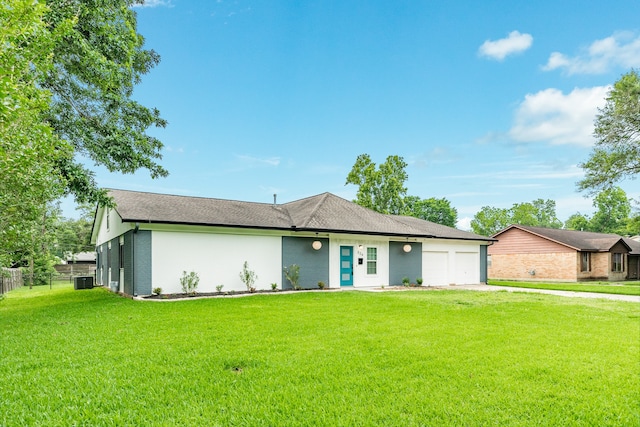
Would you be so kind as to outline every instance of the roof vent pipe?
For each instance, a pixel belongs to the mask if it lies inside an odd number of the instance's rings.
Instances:
[[[276,206],[277,194],[274,193],[273,196],[273,205]]]

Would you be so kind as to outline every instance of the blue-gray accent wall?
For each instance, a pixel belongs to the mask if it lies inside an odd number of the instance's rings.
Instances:
[[[300,275],[299,286],[306,289],[318,289],[317,283],[322,280],[328,287],[329,283],[329,239],[325,238],[320,238],[294,237],[284,236],[282,239],[282,253],[283,267],[295,264],[300,265]],[[282,289],[291,289],[292,286],[282,273]],[[315,250],[311,247],[314,240],[319,240],[322,244],[321,249]]]
[[[389,285],[402,285],[402,277],[408,277],[411,283],[415,283],[417,278],[422,278],[422,243],[414,242],[409,243],[405,242],[389,242]],[[403,248],[405,244],[409,244],[412,248],[410,252],[405,252]]]
[[[124,234],[123,257],[124,279],[123,288],[123,292],[128,295],[135,295],[134,286],[133,254],[133,231],[129,231]]]
[[[480,245],[480,282],[482,283],[486,283],[488,279],[488,268],[487,261],[488,251],[488,247],[484,245]]]
[[[96,272],[96,276],[100,284],[104,286],[108,286],[107,279],[108,281],[108,257],[107,244],[105,243],[96,247],[97,257]]]
[[[148,230],[140,230],[136,233],[133,233],[134,251],[134,257],[133,261],[134,269],[134,273],[135,293],[138,295],[150,295],[152,292],[152,232]]]

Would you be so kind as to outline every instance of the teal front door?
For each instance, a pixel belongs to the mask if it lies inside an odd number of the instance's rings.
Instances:
[[[349,246],[340,246],[340,286],[353,286],[353,247]]]

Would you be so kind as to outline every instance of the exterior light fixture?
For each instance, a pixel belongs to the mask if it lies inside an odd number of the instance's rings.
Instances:
[[[409,244],[405,244],[403,247],[403,251],[406,253],[407,253],[411,252],[412,248],[413,247]]]
[[[319,251],[322,247],[322,242],[318,240],[314,240],[312,244],[312,248],[317,251],[318,249]]]

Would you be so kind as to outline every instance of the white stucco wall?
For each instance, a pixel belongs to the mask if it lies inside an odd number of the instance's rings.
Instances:
[[[479,242],[437,240],[437,239],[423,241],[423,273],[424,285],[451,285],[476,284],[480,283],[480,246]]]
[[[100,245],[116,237],[121,235],[134,228],[134,224],[130,223],[123,223],[120,217],[114,209],[101,208],[103,213],[100,217],[100,221],[96,224],[97,230],[95,244]],[[109,219],[108,222],[109,227],[107,227],[107,214]]]
[[[282,250],[281,245],[282,240],[280,236],[267,236],[224,234],[215,234],[191,232],[153,231],[152,238],[152,252],[153,256],[152,279],[153,287],[161,287],[164,293],[182,292],[180,280],[184,271],[194,271],[201,277],[197,292],[215,292],[217,285],[224,284],[223,291],[245,291],[246,287],[239,277],[244,261],[248,261],[249,268],[257,274],[256,289],[271,290],[271,283],[277,283],[281,289]]]

